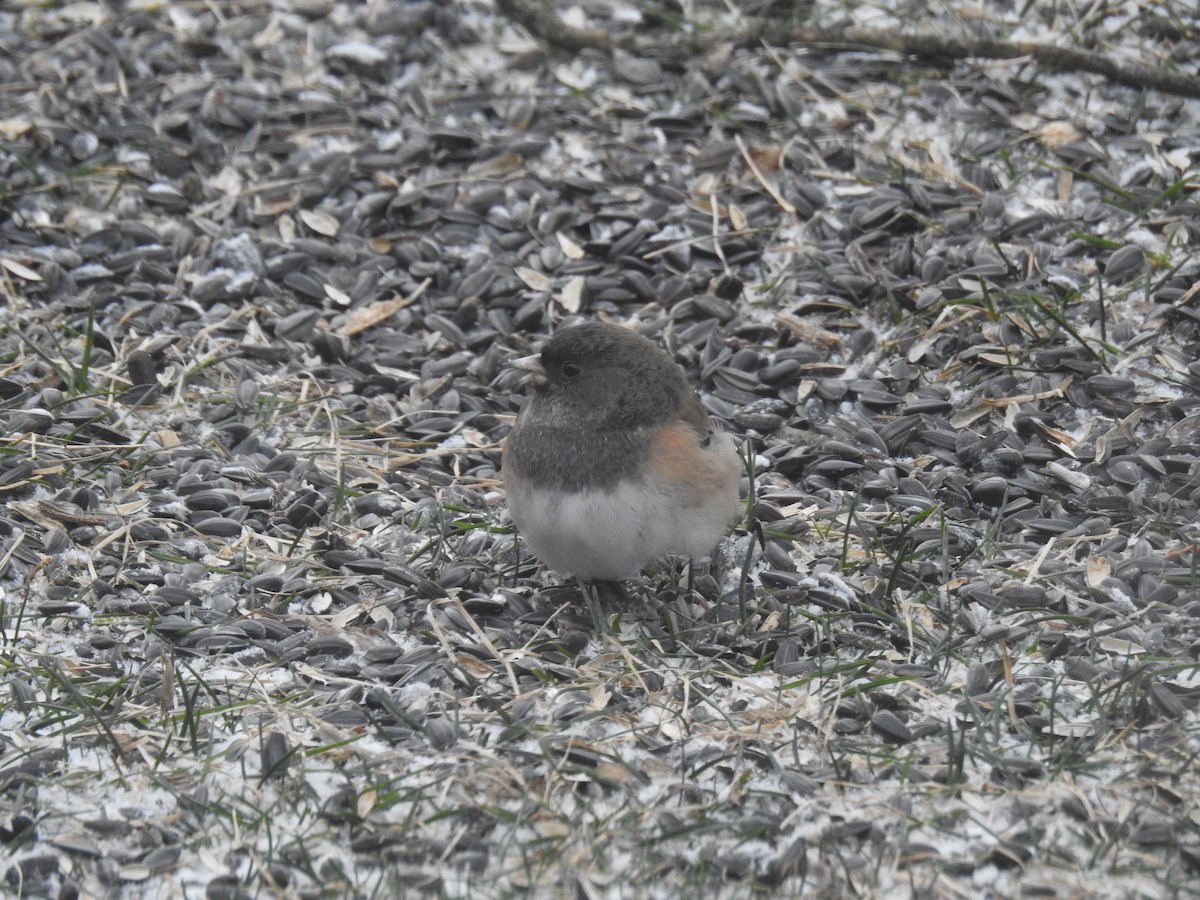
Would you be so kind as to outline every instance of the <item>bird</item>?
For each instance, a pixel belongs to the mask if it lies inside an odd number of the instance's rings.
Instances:
[[[589,322],[557,331],[538,353],[510,361],[509,365],[524,372],[531,392],[502,447],[501,474],[511,517],[528,550],[553,571],[595,581],[616,582],[636,578],[647,565],[664,556],[705,557],[739,514],[740,457],[733,437],[713,425],[693,386],[667,353],[631,329],[605,322]]]

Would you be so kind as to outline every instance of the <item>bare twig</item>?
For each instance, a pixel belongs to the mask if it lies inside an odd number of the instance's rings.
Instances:
[[[566,24],[553,10],[553,6],[532,0],[496,0],[497,9],[507,18],[525,28],[536,38],[561,51],[573,53],[586,49],[594,49],[609,52],[618,47],[633,50],[633,46],[627,46],[627,42],[598,30],[582,30]]]
[[[1200,76],[1142,65],[1122,64],[1100,54],[1070,48],[1050,46],[1027,41],[1010,42],[987,39],[961,39],[942,34],[905,35],[858,28],[840,29],[809,29],[793,30],[773,36],[809,44],[867,47],[925,59],[1028,59],[1049,70],[1088,72],[1129,87],[1150,89],[1200,99]]]
[[[714,31],[706,40],[707,46],[697,46],[695,41],[664,40],[664,36],[615,37],[597,29],[580,30],[564,23],[555,13],[552,6],[532,0],[497,0],[497,7],[506,17],[527,29],[536,38],[561,51],[572,53],[588,48],[610,53],[617,48],[638,53],[652,48],[656,57],[673,54],[690,56],[723,43],[739,45],[764,43],[777,45],[802,44],[835,48],[861,48],[892,52],[902,56],[928,60],[1005,59],[1027,59],[1048,70],[1097,74],[1116,84],[1200,99],[1200,75],[1144,65],[1120,63],[1099,53],[1026,41],[1011,42],[984,38],[958,38],[943,34],[901,34],[854,27],[830,29],[796,28],[786,22],[775,25],[747,17],[744,27]]]

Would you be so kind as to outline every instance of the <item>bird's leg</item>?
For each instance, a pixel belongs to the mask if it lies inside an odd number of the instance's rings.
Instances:
[[[630,596],[622,582],[607,580],[588,580],[580,578],[579,583],[592,617],[594,626],[597,634],[608,633],[610,629],[606,613],[614,609],[621,610],[629,609],[631,603]]]
[[[578,576],[577,580],[592,618],[594,632],[598,635],[604,633],[605,621],[600,604],[598,583]]]

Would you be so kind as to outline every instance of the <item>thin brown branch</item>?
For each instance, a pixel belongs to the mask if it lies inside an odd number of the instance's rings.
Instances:
[[[625,41],[615,40],[609,35],[597,29],[583,30],[567,25],[555,12],[549,3],[536,0],[496,0],[496,8],[509,20],[524,27],[535,38],[562,52],[574,53],[587,49],[595,49],[610,53],[615,47],[625,47]]]
[[[800,29],[777,35],[800,43],[860,47],[891,51],[901,55],[929,59],[1010,59],[1029,58],[1043,68],[1067,72],[1085,72],[1099,75],[1116,84],[1200,99],[1200,76],[1142,65],[1122,64],[1101,54],[1025,41],[1013,42],[985,39],[961,39],[939,34],[905,35],[858,28],[841,29]]]
[[[956,38],[942,34],[900,34],[853,27],[836,29],[796,28],[786,24],[775,27],[761,20],[747,19],[747,28],[714,33],[708,40],[708,49],[726,41],[739,45],[764,43],[780,45],[795,44],[863,48],[894,52],[902,56],[933,60],[1000,59],[1028,59],[1044,69],[1066,72],[1084,72],[1099,75],[1113,83],[1137,89],[1149,89],[1186,97],[1200,98],[1200,75],[1137,64],[1123,64],[1101,54],[1076,49],[1044,45],[1026,41],[1011,42],[989,39]],[[566,24],[545,0],[495,0],[501,13],[530,32],[535,38],[560,51],[570,53],[593,49],[608,53],[618,48],[634,53],[652,49],[659,60],[666,52],[690,56],[706,48],[662,36],[614,37],[598,29],[578,29]]]

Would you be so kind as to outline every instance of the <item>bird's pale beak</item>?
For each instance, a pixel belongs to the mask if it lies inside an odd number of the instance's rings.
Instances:
[[[542,364],[540,354],[536,354],[514,359],[509,362],[508,366],[526,373],[524,379],[525,383],[537,386],[544,384],[546,380],[544,368]]]

